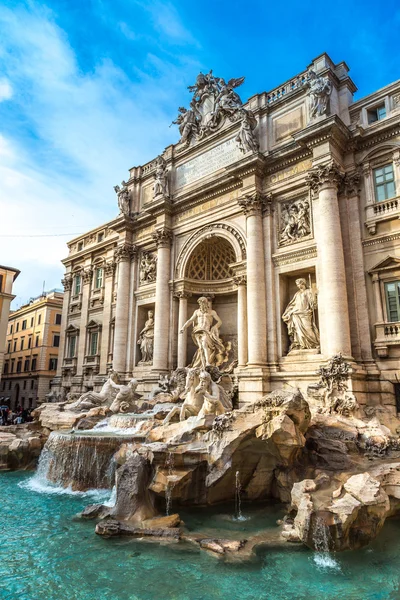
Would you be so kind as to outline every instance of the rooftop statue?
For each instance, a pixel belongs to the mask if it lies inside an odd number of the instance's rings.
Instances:
[[[155,179],[153,191],[154,189],[154,196],[162,195],[165,199],[169,197],[169,190],[168,171],[166,162],[162,156],[158,156],[156,163]]]
[[[207,298],[201,297],[198,302],[200,308],[195,311],[192,316],[183,326],[180,332],[182,335],[189,325],[193,324],[192,338],[198,349],[194,356],[190,367],[200,367],[204,369],[208,366],[218,366],[227,361],[230,348],[230,343],[224,344],[219,335],[219,330],[222,324],[221,320],[217,313],[209,307]],[[212,321],[217,321],[214,325]]]
[[[123,180],[121,184],[122,188],[118,185],[114,186],[114,189],[117,194],[118,202],[118,206],[120,213],[126,216],[130,216],[130,199],[128,187],[126,182]]]
[[[178,124],[181,137],[180,143],[189,143],[195,136],[200,139],[217,130],[227,116],[232,122],[240,117],[239,112],[242,106],[242,102],[238,94],[233,90],[244,82],[244,77],[235,79],[231,79],[227,82],[222,78],[215,77],[211,71],[206,74],[201,73],[197,76],[195,84],[188,87],[189,91],[193,94],[189,110],[182,107],[178,108],[180,113],[173,124]]]
[[[305,83],[309,88],[309,110],[311,119],[328,113],[329,109],[329,101],[332,90],[332,85],[330,80],[317,75],[313,70],[309,70],[307,79]]]

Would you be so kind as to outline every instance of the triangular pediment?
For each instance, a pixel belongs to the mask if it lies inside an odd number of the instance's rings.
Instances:
[[[92,319],[89,322],[86,326],[87,329],[99,329],[103,326],[100,323]]]
[[[384,271],[388,271],[400,268],[400,257],[397,257],[389,255],[383,260],[382,260],[369,271],[370,274],[377,273]]]
[[[75,325],[71,324],[66,328],[66,333],[69,334],[75,333],[79,333],[79,328],[74,326]]]

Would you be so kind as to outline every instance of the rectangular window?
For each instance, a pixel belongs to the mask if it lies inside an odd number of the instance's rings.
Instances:
[[[31,321],[30,327],[33,327],[34,323],[34,319],[32,316]]]
[[[95,288],[98,289],[102,287],[103,281],[103,269],[101,268],[97,268],[95,272]]]
[[[11,390],[12,384],[12,383],[10,380],[9,383],[8,389]]]
[[[393,282],[385,283],[385,291],[387,311],[388,317],[388,321],[392,322],[396,322],[400,321],[400,281],[395,281]]]
[[[11,351],[11,342],[8,342],[7,349],[7,353],[10,353]]]
[[[83,242],[79,242],[78,245],[78,252],[82,250],[83,248]]]
[[[13,349],[14,353],[16,351],[17,341],[17,340],[14,341]]]
[[[73,336],[69,338],[69,350],[68,354],[69,358],[73,358],[75,356],[76,346],[76,336]]]
[[[25,330],[27,326],[27,320],[23,320],[22,323],[22,330]]]
[[[13,332],[13,324],[11,324],[10,327],[10,334],[14,333]]]
[[[22,368],[22,362],[20,359],[17,363],[17,367],[16,372],[19,373],[21,372]]]
[[[62,316],[59,312],[58,314],[56,314],[55,320],[55,324],[57,325],[61,325],[61,320]]]
[[[35,389],[34,388],[34,381],[32,378],[31,383],[31,390]]]
[[[380,120],[384,119],[386,116],[386,112],[385,103],[367,111],[368,119],[368,123],[371,124]]]
[[[28,349],[30,349],[32,344],[32,339],[31,335],[28,339]]]
[[[16,332],[20,331],[19,330],[19,322],[17,322],[16,325]]]
[[[24,372],[26,372],[30,370],[29,368],[30,366],[30,360],[28,359],[27,358],[24,362]]]
[[[26,380],[24,380],[23,383],[23,388],[25,391],[26,387]]]
[[[39,345],[39,336],[36,336],[35,343],[35,347],[38,347]]]
[[[97,354],[98,334],[97,332],[93,332],[90,336],[89,353],[90,356],[93,356]]]
[[[383,201],[392,198],[396,196],[396,190],[395,186],[393,165],[391,163],[382,167],[375,169],[374,170],[375,196],[377,201]]]
[[[36,371],[37,358],[35,356],[33,359],[32,357],[31,371]]]
[[[60,341],[60,335],[54,335],[53,338],[53,347],[59,347]]]
[[[4,374],[7,374],[9,370],[9,364],[10,363],[6,362],[4,364]]]
[[[3,282],[4,278],[2,274],[0,276],[0,292],[4,291],[3,290]]]
[[[57,358],[50,358],[49,363],[49,370],[56,370],[57,368]]]
[[[10,373],[13,373],[14,371],[14,365],[15,363],[13,359],[11,362],[11,368]]]
[[[38,325],[42,324],[41,323],[41,314],[39,314],[38,317]]]
[[[20,343],[20,350],[23,350],[24,348],[24,337],[22,337]]]
[[[7,381],[3,380],[2,385],[2,391],[4,391],[6,386],[6,382]]]
[[[74,295],[76,295],[80,294],[81,290],[81,277],[80,275],[76,275],[75,277],[74,290]]]
[[[97,241],[100,242],[104,240],[104,232],[100,232],[99,234],[98,232]]]

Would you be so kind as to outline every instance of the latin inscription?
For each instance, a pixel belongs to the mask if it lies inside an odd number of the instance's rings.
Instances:
[[[273,174],[268,177],[268,183],[274,184],[289,178],[307,171],[312,167],[312,162],[311,158],[306,160],[298,163],[287,169],[282,170],[277,172]]]
[[[180,188],[193,182],[209,175],[216,171],[229,165],[240,158],[241,154],[237,144],[233,138],[232,138],[179,166],[176,170],[176,178],[175,182],[176,188]]]
[[[177,223],[189,218],[203,213],[208,211],[213,208],[219,205],[225,204],[225,202],[233,200],[238,198],[238,192],[234,190],[229,196],[215,198],[189,209],[182,212],[176,216],[175,221]]]

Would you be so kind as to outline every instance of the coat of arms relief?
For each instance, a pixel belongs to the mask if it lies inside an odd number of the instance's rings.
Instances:
[[[243,152],[258,151],[258,144],[253,132],[257,124],[255,117],[252,111],[244,108],[240,97],[234,89],[243,84],[245,78],[230,79],[227,83],[223,78],[214,76],[212,70],[206,74],[200,73],[197,77],[195,84],[187,88],[193,94],[189,109],[180,106],[178,118],[172,123],[178,125],[181,137],[180,144],[189,144],[193,140],[200,140],[219,129],[228,118],[231,122],[240,121],[241,127],[236,138],[240,148]]]

